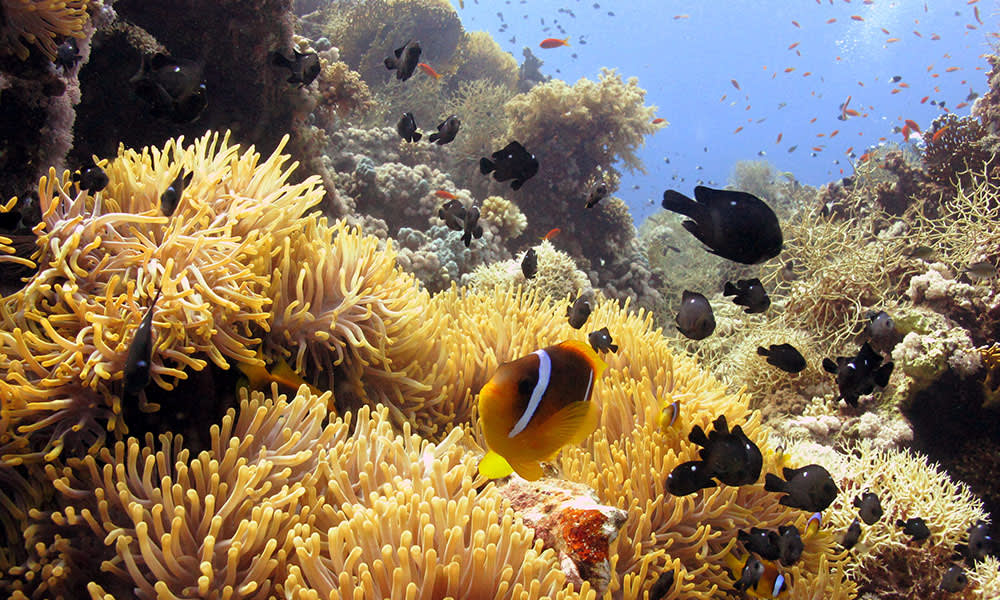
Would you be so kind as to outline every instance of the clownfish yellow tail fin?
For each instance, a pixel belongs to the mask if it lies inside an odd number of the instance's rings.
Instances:
[[[478,468],[480,474],[490,479],[497,479],[508,476],[513,472],[513,468],[507,460],[502,456],[491,450],[483,458],[480,462]]]

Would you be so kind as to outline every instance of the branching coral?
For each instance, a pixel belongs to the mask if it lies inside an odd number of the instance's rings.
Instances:
[[[589,286],[589,281],[584,273],[578,269],[570,256],[554,247],[550,242],[544,241],[534,247],[537,258],[537,275],[531,279],[525,279],[520,265],[523,258],[523,253],[515,259],[500,261],[478,267],[472,274],[467,284],[470,289],[485,292],[514,285],[521,285],[527,290],[536,290],[540,297],[548,297],[554,300],[562,300],[569,296],[575,298],[578,293]]]
[[[519,74],[519,66],[516,59],[509,53],[505,52],[487,32],[477,31],[465,34],[460,42],[453,62],[457,64],[452,78],[452,82],[470,82],[484,79],[510,91],[516,90]]]
[[[929,179],[948,192],[958,184],[965,188],[970,184],[976,173],[989,172],[996,167],[994,153],[985,147],[983,139],[988,131],[979,121],[972,117],[959,117],[950,113],[936,118],[932,125],[932,131],[924,151],[923,162]]]
[[[15,54],[22,60],[27,59],[30,53],[29,44],[36,47],[51,61],[55,58],[57,50],[57,39],[65,37],[83,37],[83,28],[88,19],[87,9],[91,0],[1,0],[0,5],[0,54]]]
[[[320,98],[316,109],[322,122],[331,129],[336,121],[333,116],[343,120],[349,115],[362,116],[374,107],[374,103],[370,91],[366,83],[362,80],[357,72],[351,70],[346,63],[339,61],[325,64],[322,69],[318,78]]]

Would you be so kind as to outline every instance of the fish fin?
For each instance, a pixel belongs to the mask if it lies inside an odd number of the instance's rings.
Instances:
[[[767,473],[765,477],[765,491],[772,492],[785,492],[785,482],[779,477],[771,473]]]
[[[236,363],[237,368],[247,379],[250,389],[255,390],[263,390],[270,378],[270,376],[265,366],[261,365],[256,365],[240,362]]]
[[[414,131],[414,132],[411,137],[411,138],[413,142],[417,142],[421,140],[422,135],[420,132]]]
[[[525,182],[524,180],[514,179],[511,184],[511,188],[515,191],[520,189],[523,185]]]
[[[477,225],[475,229],[473,230],[472,234],[474,238],[478,239],[482,238],[483,234],[483,230],[482,226]]]
[[[487,158],[484,157],[480,159],[480,168],[481,174],[487,174],[494,170],[495,166],[493,162]]]
[[[429,143],[434,143],[436,140],[440,138],[440,134],[438,133],[432,133],[428,138]]]
[[[709,443],[708,439],[700,425],[695,425],[688,437],[689,441],[703,447],[707,446]]]
[[[397,68],[397,62],[393,57],[388,57],[384,60],[384,64],[387,69],[392,70]]]
[[[599,411],[594,403],[587,401],[579,401],[570,403],[558,411],[538,426],[536,435],[541,438],[539,447],[552,447],[557,449],[569,444],[578,444],[589,436],[597,427],[599,416]]]
[[[283,359],[279,359],[272,369],[270,379],[276,381],[280,384],[289,388],[296,390],[303,385],[307,386],[311,393],[315,395],[321,395],[322,391],[309,383]]]
[[[514,470],[510,463],[502,456],[491,450],[483,457],[478,466],[479,473],[485,477],[492,479],[497,479],[505,477],[511,474]]]
[[[681,214],[689,216],[694,212],[696,204],[694,200],[674,190],[666,190],[663,194],[663,199],[661,204],[664,209]]]
[[[822,362],[823,369],[829,373],[833,374],[837,373],[838,369],[837,365],[832,360],[828,358],[824,358]]]
[[[618,345],[614,344],[610,344],[609,347],[612,352],[615,353],[618,351],[619,347]]]
[[[411,40],[408,40],[404,45],[394,50],[394,54],[396,58],[400,58],[402,54],[407,45],[409,45]]]
[[[769,354],[769,350],[761,346],[758,346],[757,350],[757,354],[761,356],[768,356]]]
[[[283,67],[287,68],[291,68],[292,64],[289,59],[279,52],[273,50],[270,54],[270,61],[273,66]]]
[[[519,476],[528,481],[537,481],[542,477],[543,471],[540,463],[536,461],[528,462],[516,463],[512,468]]]
[[[193,178],[194,172],[192,169],[192,171],[188,171],[184,173],[182,180],[185,188],[189,185]]]
[[[586,360],[594,371],[595,375],[595,381],[600,378],[607,366],[607,365],[588,344],[578,340],[568,340],[559,344],[559,346],[576,351]],[[571,313],[572,307],[567,308],[567,314]]]
[[[737,296],[739,293],[739,289],[730,282],[728,280],[724,285],[724,296]]]
[[[599,424],[599,420],[600,412],[596,404],[592,402],[586,402],[589,406],[583,421],[576,434],[570,438],[569,445],[579,445],[596,430]]]
[[[890,362],[882,366],[875,372],[874,379],[875,383],[879,386],[884,388],[888,383],[889,379],[893,370],[894,363]]]

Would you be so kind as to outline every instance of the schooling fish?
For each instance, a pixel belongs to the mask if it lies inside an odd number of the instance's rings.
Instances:
[[[511,188],[516,191],[529,179],[538,173],[539,163],[535,156],[531,154],[517,141],[511,141],[507,146],[491,155],[492,160],[484,157],[480,159],[480,170],[483,175],[492,173],[495,180],[500,182],[512,180]]]
[[[92,194],[102,190],[109,184],[109,179],[106,173],[101,167],[96,164],[91,164],[73,173],[72,180],[78,183],[80,190],[89,192]]]
[[[760,450],[743,432],[740,425],[735,425],[730,432],[725,415],[719,415],[713,423],[713,429],[707,436],[700,426],[695,425],[689,435],[689,441],[702,447],[699,454],[705,464],[707,473],[724,484],[732,486],[749,485],[755,483],[759,478],[763,460]]]
[[[591,209],[609,194],[609,190],[607,184],[602,181],[597,183],[596,183],[590,191],[586,203],[586,208]]]
[[[840,544],[845,550],[849,550],[855,546],[859,540],[861,535],[861,526],[858,518],[855,518],[845,531],[845,532],[841,539]]]
[[[162,213],[168,217],[172,215],[180,201],[186,188],[190,183],[194,173],[193,171],[185,172],[182,168],[174,180],[160,196],[160,208]]]
[[[384,64],[388,70],[395,70],[397,79],[403,81],[409,79],[413,74],[419,61],[422,50],[418,41],[410,40],[405,43],[402,47],[396,49],[393,56],[388,57],[384,59]]]
[[[923,519],[919,517],[915,517],[906,520],[898,519],[895,526],[903,528],[903,532],[911,537],[911,541],[919,542],[928,538],[931,533]]]
[[[536,276],[538,267],[537,259],[537,255],[534,248],[529,248],[525,253],[521,263],[521,270],[525,279],[531,279]]]
[[[781,553],[778,545],[779,539],[778,533],[773,530],[753,527],[749,533],[742,530],[738,532],[737,537],[747,551],[754,553],[763,558],[770,560],[776,560],[780,557]]]
[[[939,588],[940,589],[950,593],[955,593],[964,589],[968,585],[968,580],[963,567],[957,564],[952,564],[943,576]]]
[[[750,314],[763,312],[769,307],[771,302],[762,284],[758,278],[744,279],[738,280],[736,284],[727,281],[724,285],[724,296],[734,296],[733,302],[738,305],[746,307],[744,312]]]
[[[873,393],[875,386],[884,387],[888,382],[894,366],[892,361],[882,365],[883,357],[874,351],[869,343],[865,341],[856,357],[838,357],[835,362],[826,357],[823,361],[823,367],[828,373],[835,374],[840,394],[839,399],[843,399],[849,406],[857,406],[859,396]]]
[[[592,312],[592,303],[594,299],[594,294],[592,290],[588,289],[577,298],[572,305],[568,307],[566,312],[570,326],[575,329],[579,329],[583,327]]]
[[[682,297],[682,303],[675,320],[678,330],[689,339],[700,340],[709,336],[714,330],[716,325],[712,308],[705,296],[699,293],[684,290]]]
[[[776,475],[768,473],[765,478],[765,491],[776,492],[786,494],[778,501],[782,505],[800,509],[810,512],[820,512],[827,508],[835,500],[838,489],[827,469],[814,463],[798,469],[783,468],[784,481]]]
[[[601,353],[609,351],[613,352],[617,352],[619,346],[613,343],[612,337],[607,327],[603,327],[602,329],[592,332],[588,336],[588,341],[595,352]]]
[[[152,328],[152,322],[155,306],[160,294],[159,289],[135,333],[129,346],[124,371],[124,396],[136,396],[148,385],[151,379],[150,371],[153,351]]]
[[[428,137],[428,141],[440,145],[444,145],[454,140],[461,126],[461,121],[455,114],[448,117],[437,126],[437,132],[432,134]]]
[[[174,58],[162,53],[158,53],[150,57],[143,55],[140,71],[129,80],[136,95],[148,105],[150,114],[157,118],[166,118],[178,123],[186,123],[194,121],[201,113],[207,105],[207,89],[203,81],[204,62]]]
[[[320,73],[321,69],[319,58],[316,52],[301,53],[297,49],[293,49],[293,59],[288,59],[282,52],[274,51],[270,53],[271,65],[289,69],[290,75],[286,81],[292,84],[297,84],[300,88],[310,85]]]
[[[800,533],[794,525],[783,525],[779,527],[778,547],[780,554],[780,562],[786,566],[790,566],[799,560],[804,549],[804,545],[801,539]]]
[[[777,256],[781,251],[783,238],[776,214],[766,203],[749,193],[696,186],[695,191],[695,201],[674,190],[668,190],[663,193],[662,208],[690,217],[681,224],[713,253],[725,259],[745,264],[756,264]]]
[[[417,129],[414,116],[411,112],[404,112],[396,125],[396,131],[402,139],[408,142],[416,142],[420,140],[422,135]]]
[[[859,515],[862,521],[867,525],[871,525],[878,521],[884,513],[880,503],[879,497],[875,493],[869,492],[865,492],[854,499],[853,505],[859,509]]]
[[[788,343],[781,343],[783,344],[771,345],[767,349],[759,346],[756,353],[761,356],[765,356],[768,363],[784,371],[794,374],[799,373],[807,367],[805,359],[798,350]]]
[[[591,434],[598,425],[599,411],[597,405],[590,400],[594,384],[607,366],[589,346],[579,341],[571,340],[539,350],[501,366],[479,392],[480,425],[489,450],[478,466],[480,474],[491,479],[505,477],[513,471],[528,481],[534,481],[542,476],[541,461],[551,460],[562,447],[569,444],[578,444]]]

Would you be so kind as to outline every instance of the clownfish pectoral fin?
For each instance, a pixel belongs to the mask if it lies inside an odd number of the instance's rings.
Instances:
[[[542,477],[543,471],[540,463],[536,461],[531,462],[515,463],[512,468],[519,476],[528,481],[536,481]]]
[[[538,428],[538,436],[544,439],[540,445],[544,447],[557,449],[570,444],[575,445],[580,443],[584,440],[596,429],[599,419],[599,412],[596,405],[589,401],[572,402],[558,411]]]
[[[505,477],[511,474],[514,470],[510,463],[502,456],[491,450],[483,458],[480,462],[478,468],[480,474],[490,479],[497,479]]]

